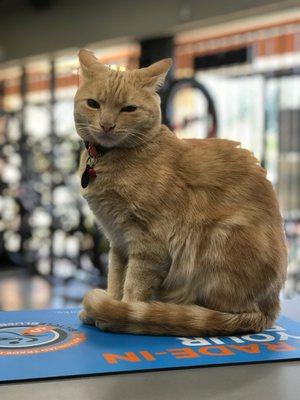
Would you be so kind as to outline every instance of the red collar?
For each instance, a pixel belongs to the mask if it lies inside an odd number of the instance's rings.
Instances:
[[[93,157],[97,157],[97,155],[103,155],[114,149],[113,147],[111,148],[107,148],[98,144],[94,144],[87,141],[85,141],[84,144],[89,153],[90,157],[93,153],[94,154]]]
[[[87,160],[85,169],[81,177],[81,185],[84,189],[85,188],[87,187],[91,179],[92,179],[96,178],[97,174],[94,168],[97,158],[104,155],[113,149],[114,148],[106,148],[100,145],[96,145],[85,141],[84,143],[89,155],[89,156]]]

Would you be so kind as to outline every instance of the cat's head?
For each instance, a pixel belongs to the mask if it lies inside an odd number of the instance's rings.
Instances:
[[[130,147],[145,143],[156,134],[161,123],[160,99],[156,90],[163,84],[166,75],[171,65],[171,59],[165,59],[157,62],[148,67],[130,71],[122,71],[114,70],[99,62],[97,58],[89,50],[80,50],[79,57],[83,80],[75,96],[74,117],[77,131],[83,140],[99,144],[106,147]]]

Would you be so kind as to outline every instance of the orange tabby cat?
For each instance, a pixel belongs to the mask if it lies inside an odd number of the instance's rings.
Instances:
[[[165,126],[161,124],[160,101],[156,90],[162,83],[172,62],[168,59],[162,60],[146,68],[124,72],[113,70],[98,62],[97,58],[87,50],[81,50],[79,56],[84,80],[75,97],[75,120],[78,133],[82,139],[105,150],[98,156],[94,166],[97,176],[91,179],[82,193],[110,242],[108,291],[94,289],[85,294],[81,316],[82,322],[93,323],[103,330],[150,334],[163,334],[185,336],[218,335],[249,331],[259,332],[273,324],[279,312],[279,294],[286,276],[287,256],[281,215],[272,185],[266,178],[266,173],[251,153],[232,141],[217,139],[193,140],[180,140]],[[80,175],[85,171],[88,155],[84,150],[81,160]]]

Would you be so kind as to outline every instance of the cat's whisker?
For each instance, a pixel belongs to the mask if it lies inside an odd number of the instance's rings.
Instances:
[[[134,135],[129,135],[129,142],[134,145],[138,145],[145,144],[140,140]]]
[[[94,130],[99,132],[100,128],[99,126],[93,124],[83,123],[78,123],[77,122],[76,127],[83,127],[89,129],[94,129]]]
[[[78,129],[86,130],[86,131],[95,133],[99,133],[99,128],[97,131],[95,128],[87,127],[78,127]]]
[[[142,145],[148,142],[148,136],[140,132],[138,132],[132,131],[128,133],[128,130],[122,129],[118,129],[115,133],[122,135],[122,134],[126,134],[129,139],[130,143],[134,145]],[[85,123],[80,123],[80,122],[76,124],[76,127],[80,133],[87,133],[84,131],[86,131],[91,134],[98,134],[100,129],[99,128],[99,127],[93,124]]]
[[[134,141],[134,143],[138,145],[141,144],[146,144],[148,142],[149,138],[145,135],[138,133],[135,132],[129,135],[132,141]],[[133,140],[134,139],[136,140]]]
[[[130,131],[128,136],[133,138],[137,138],[138,139],[143,137],[144,135],[139,132],[134,131]]]

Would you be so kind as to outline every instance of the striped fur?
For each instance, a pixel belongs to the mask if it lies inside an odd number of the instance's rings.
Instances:
[[[182,305],[158,302],[141,302],[127,303],[112,299],[105,291],[98,289],[94,289],[86,295],[83,302],[84,310],[81,315],[81,319],[87,323],[95,323],[97,327],[103,330],[141,334],[162,335],[189,336],[226,335],[241,332],[259,332],[264,329],[271,326],[274,321],[274,316],[268,316],[259,311],[246,313],[229,313],[212,310],[196,305]]]

